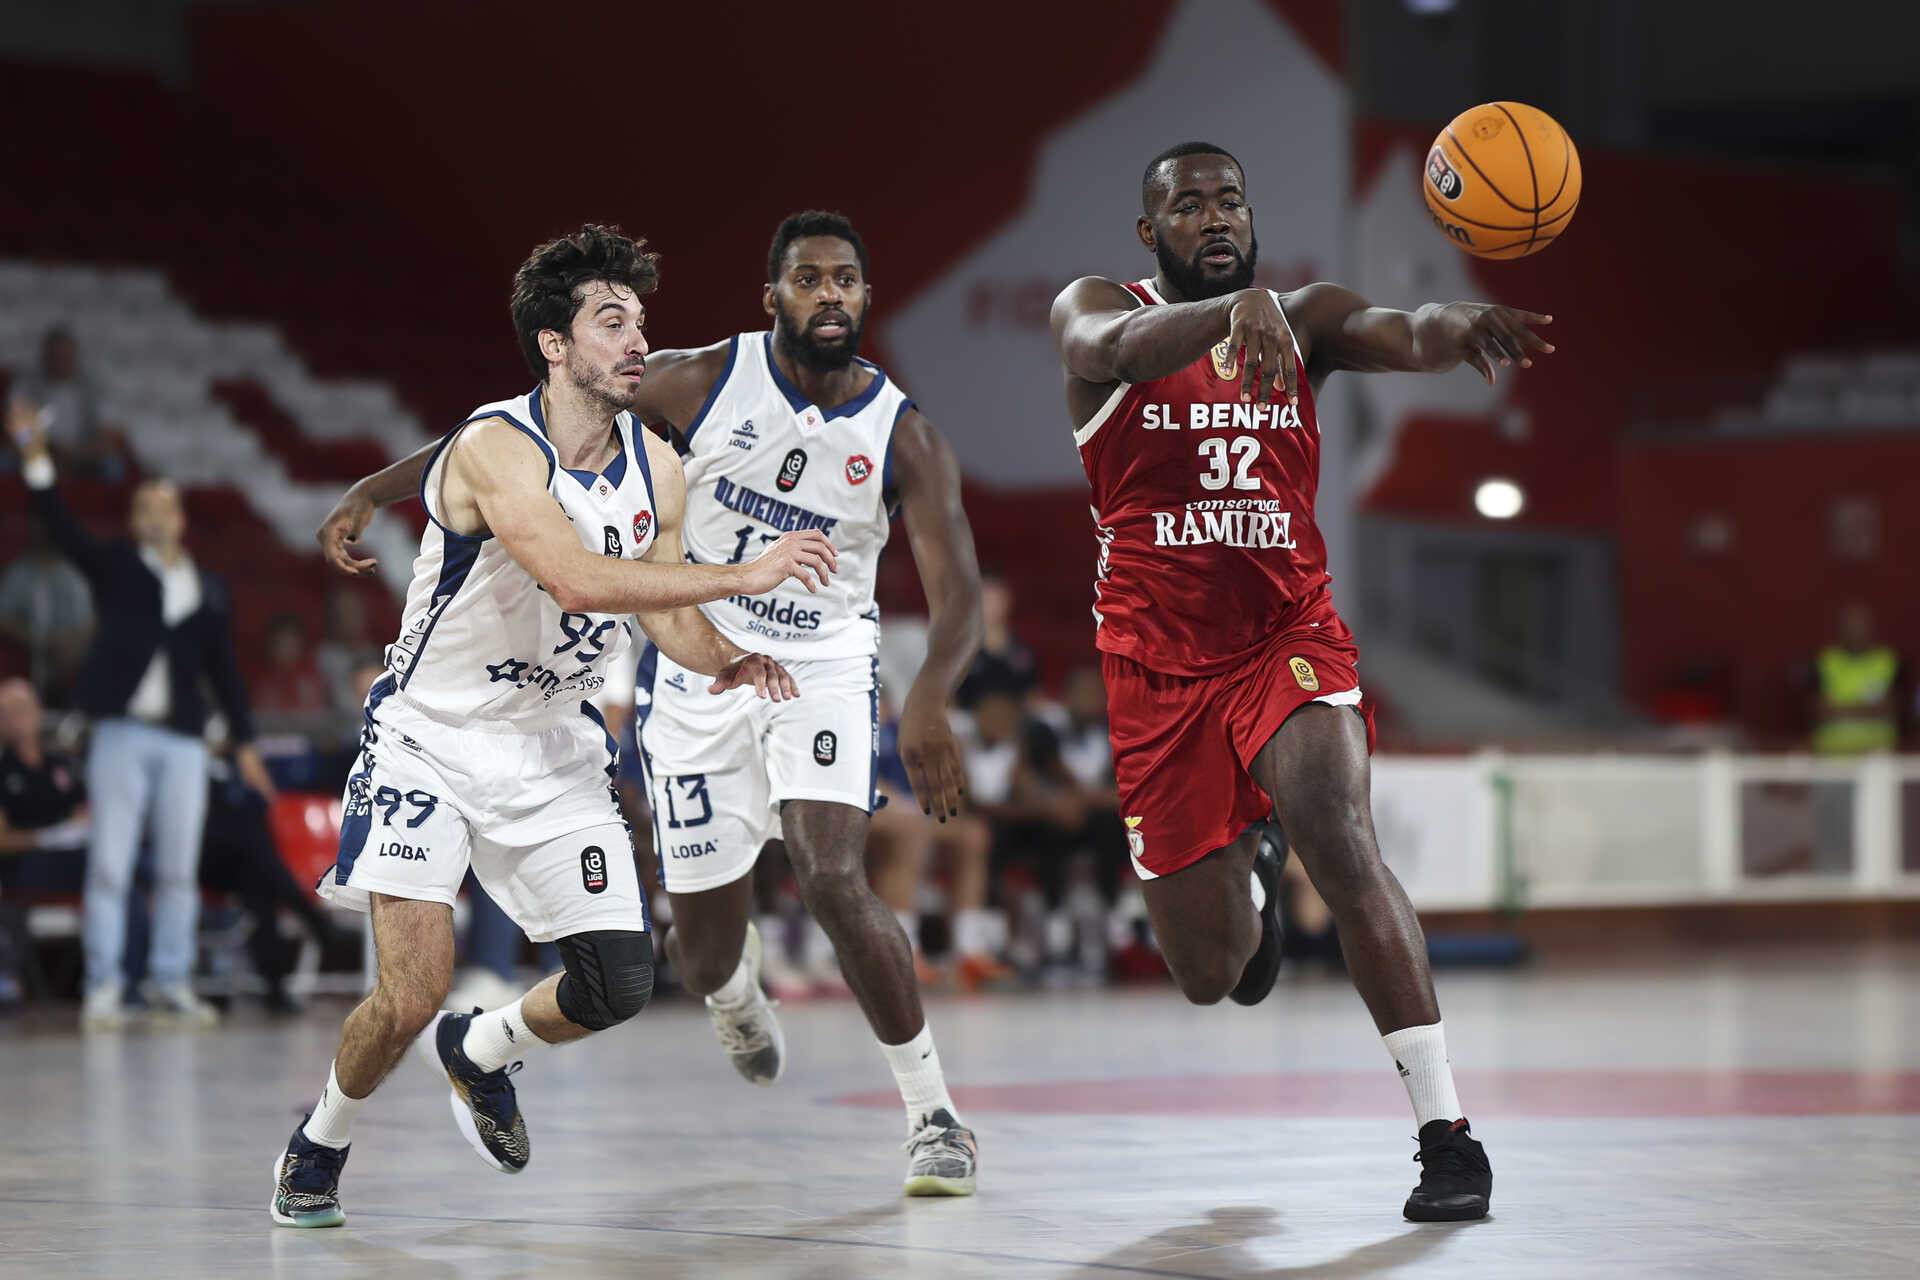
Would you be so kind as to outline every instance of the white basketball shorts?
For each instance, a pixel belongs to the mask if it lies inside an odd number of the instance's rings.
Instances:
[[[546,942],[595,928],[645,932],[649,925],[629,832],[609,783],[618,752],[597,713],[583,704],[531,727],[482,722],[456,727],[430,716],[394,690],[391,675],[377,683],[369,697],[362,747],[346,789],[337,864],[322,877],[317,890],[330,901],[366,911],[371,893],[453,904],[470,864],[481,885],[534,942]]]
[[[710,677],[684,669],[651,647],[641,661],[635,701],[664,888],[673,893],[697,892],[727,884],[750,872],[764,843],[780,833],[780,804],[794,799],[844,803],[871,814],[876,804],[878,705],[877,661],[870,656],[783,662],[798,686],[799,698],[776,703],[747,687],[709,695]]]

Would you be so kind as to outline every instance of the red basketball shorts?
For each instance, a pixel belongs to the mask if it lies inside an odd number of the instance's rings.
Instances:
[[[1328,604],[1309,607],[1240,663],[1220,673],[1202,676],[1167,675],[1112,653],[1102,653],[1118,788],[1134,867],[1143,879],[1170,874],[1235,841],[1250,825],[1271,815],[1272,800],[1249,774],[1250,763],[1292,713],[1312,701],[1357,708],[1365,721],[1370,752],[1375,739],[1372,709],[1361,699],[1354,637]]]

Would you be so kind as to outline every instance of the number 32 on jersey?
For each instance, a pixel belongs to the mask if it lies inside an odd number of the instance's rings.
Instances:
[[[1252,469],[1261,452],[1261,440],[1252,436],[1240,436],[1230,440],[1215,436],[1198,441],[1197,453],[1209,468],[1199,476],[1199,484],[1208,491],[1219,491],[1231,485],[1234,489],[1258,491],[1260,481],[1252,475]]]

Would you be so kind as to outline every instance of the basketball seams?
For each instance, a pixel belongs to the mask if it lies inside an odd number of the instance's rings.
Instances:
[[[1580,203],[1579,156],[1570,135],[1549,115],[1525,104],[1496,101],[1462,113],[1444,127],[1436,139],[1422,190],[1425,204],[1441,228],[1467,252],[1483,258],[1513,259],[1529,256],[1559,238]],[[1502,223],[1467,215],[1446,196],[1446,175],[1434,168],[1448,163],[1474,176],[1501,206],[1527,219],[1524,223]],[[1464,126],[1497,151],[1504,144],[1498,136],[1502,120],[1494,118],[1493,111],[1513,127],[1528,173],[1530,208],[1507,195],[1500,184],[1516,177],[1512,153],[1489,154],[1487,163],[1503,175],[1497,183],[1459,135]],[[1556,131],[1561,138],[1562,170],[1555,188],[1544,202],[1541,163],[1524,128],[1540,126],[1544,142]],[[1489,199],[1470,187],[1460,203],[1497,217],[1499,209],[1480,209]]]
[[[1563,145],[1563,168],[1561,181],[1553,196],[1543,207],[1548,208],[1552,207],[1564,193],[1573,167],[1571,137],[1562,129],[1560,133]]]
[[[1517,212],[1532,214],[1538,212],[1519,205],[1508,198],[1504,194],[1479,167],[1449,125],[1444,134],[1453,144],[1454,148],[1493,193]]]
[[[1470,218],[1451,209],[1444,209],[1445,216],[1450,220],[1480,229],[1494,231],[1521,232],[1528,231],[1531,226],[1547,227],[1570,216],[1574,209],[1570,209],[1534,224],[1525,224],[1511,225],[1486,223]]]
[[[1536,170],[1532,159],[1530,146],[1525,138],[1524,131],[1517,119],[1504,103],[1497,102],[1493,104],[1509,121],[1513,126],[1528,166],[1533,202],[1532,212],[1534,223],[1529,241],[1529,247],[1537,237],[1539,226],[1539,214],[1541,207],[1539,199],[1539,187]]]

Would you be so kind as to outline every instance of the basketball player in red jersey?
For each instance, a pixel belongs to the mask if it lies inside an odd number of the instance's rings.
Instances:
[[[1091,490],[1100,545],[1095,609],[1123,813],[1156,935],[1177,984],[1193,1003],[1259,1002],[1271,988],[1279,963],[1279,870],[1289,844],[1334,915],[1350,972],[1409,1091],[1419,1128],[1421,1178],[1403,1210],[1414,1221],[1473,1219],[1488,1213],[1492,1171],[1456,1097],[1422,932],[1405,892],[1379,856],[1369,808],[1370,711],[1361,696],[1354,639],[1333,608],[1314,505],[1320,459],[1314,395],[1335,370],[1444,372],[1466,362],[1486,376],[1554,349],[1531,330],[1551,318],[1500,306],[1457,302],[1404,312],[1375,307],[1345,288],[1320,282],[1282,296],[1252,287],[1257,249],[1243,168],[1222,147],[1193,142],[1166,150],[1146,167],[1138,237],[1159,263],[1154,277],[1129,285],[1091,276],[1072,283],[1052,305],[1052,328],[1066,371],[1068,405]]]

